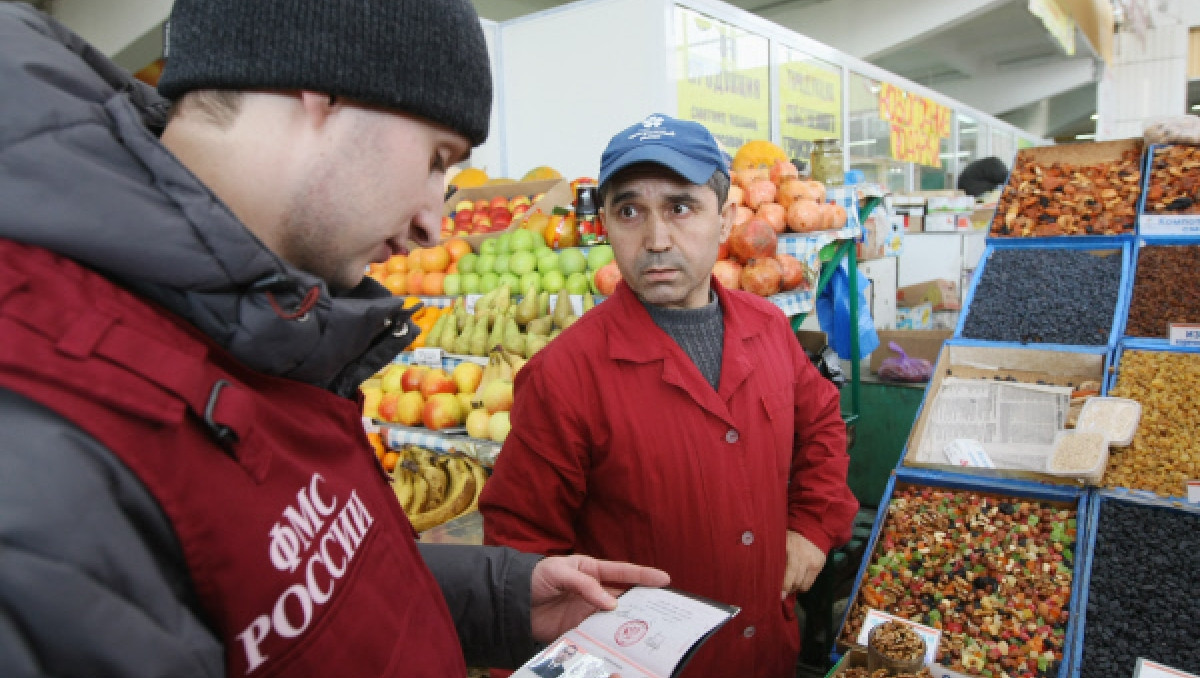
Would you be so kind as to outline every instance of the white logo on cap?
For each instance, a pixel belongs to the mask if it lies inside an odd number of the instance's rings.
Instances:
[[[661,126],[664,121],[663,117],[655,115],[649,115],[643,122],[643,126],[648,128]]]

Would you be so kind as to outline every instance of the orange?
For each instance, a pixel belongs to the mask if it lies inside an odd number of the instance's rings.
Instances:
[[[489,179],[488,174],[484,170],[477,168],[466,168],[456,174],[450,183],[460,188],[465,188],[481,186],[485,184]]]
[[[472,251],[471,245],[465,240],[461,238],[450,238],[443,245],[449,253],[452,262],[456,262],[464,255]]]
[[[449,274],[450,273],[458,273],[457,261],[452,261],[448,267],[446,268],[445,273]]]
[[[422,256],[423,248],[415,248],[409,252],[407,256],[407,265],[409,271],[415,270],[424,270],[422,267]]]
[[[394,470],[399,458],[399,454],[393,451],[389,451],[383,454],[381,461],[384,470],[390,473]]]
[[[386,276],[389,271],[387,269],[386,264],[371,262],[368,266],[368,270],[367,275],[381,281]]]
[[[410,294],[418,294],[422,293],[422,280],[424,273],[419,269],[410,269],[406,275],[407,277],[407,289]]]
[[[444,282],[445,274],[441,272],[428,272],[423,275],[421,288],[424,294],[431,295],[442,295],[444,292]]]
[[[385,263],[386,268],[389,273],[402,273],[407,272],[409,266],[407,256],[399,254],[395,255],[392,255]]]
[[[399,296],[408,293],[408,283],[404,273],[393,273],[388,275],[382,280],[382,284],[394,295]]]
[[[382,459],[388,451],[385,446],[379,433],[367,433],[367,438],[375,453],[376,457]]]
[[[421,255],[422,269],[428,272],[444,272],[450,262],[450,255],[448,250],[442,245],[438,245],[433,247],[422,250]]]

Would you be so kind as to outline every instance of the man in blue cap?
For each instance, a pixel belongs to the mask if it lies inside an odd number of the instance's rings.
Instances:
[[[782,312],[765,299],[721,286],[711,274],[720,243],[730,234],[734,211],[725,203],[731,179],[717,143],[702,125],[655,113],[614,136],[601,157],[599,193],[614,255],[623,279],[612,296],[571,326],[518,372],[511,432],[481,500],[487,542],[543,553],[583,553],[651,565],[669,572],[675,587],[741,607],[741,614],[704,645],[684,676],[794,676],[799,644],[793,595],[810,587],[831,548],[849,539],[857,504],[846,484],[848,459],[837,391],[811,366]]]

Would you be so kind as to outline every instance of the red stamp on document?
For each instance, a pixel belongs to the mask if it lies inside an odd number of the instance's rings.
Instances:
[[[648,624],[640,620],[631,620],[620,625],[615,632],[614,639],[617,644],[622,647],[629,647],[639,642],[646,634],[648,630]]]

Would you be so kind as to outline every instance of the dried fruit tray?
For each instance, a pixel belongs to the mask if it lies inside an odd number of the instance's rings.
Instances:
[[[964,298],[954,337],[963,343],[1036,347],[1058,350],[1114,348],[1127,312],[1130,289],[1131,241],[1110,241],[1105,245],[1089,240],[1071,238],[1053,242],[1021,240],[989,241]],[[1116,285],[1115,290],[1089,286],[1081,262],[1073,269],[1061,271],[1036,260],[1038,252],[1078,263],[1081,253],[1096,255],[1099,265],[1107,265],[1099,257],[1120,257],[1109,268],[1119,268],[1117,280],[1106,280],[1105,285]],[[1070,337],[1082,339],[1084,334],[1107,330],[1103,335],[1087,341],[1039,341],[1041,333],[1051,338]],[[997,341],[978,336],[1005,333],[1016,334],[1029,331],[1030,336]],[[1031,283],[1046,273],[1061,274],[1060,278],[1043,279],[1037,284]],[[997,291],[1015,296],[1003,303],[993,294]],[[1086,315],[1096,316],[1096,327],[1082,324]],[[981,307],[988,317],[972,319],[972,313]],[[989,267],[1004,266],[995,278],[988,273]],[[1017,292],[1024,286],[1029,296],[1017,298]],[[1015,276],[1012,271],[1020,267],[1028,269]]]
[[[1200,671],[1200,652],[1196,648],[1193,622],[1200,613],[1200,598],[1195,597],[1194,584],[1200,577],[1200,561],[1194,557],[1200,542],[1200,506],[1133,497],[1105,490],[1094,492],[1089,499],[1085,550],[1078,570],[1079,592],[1071,612],[1076,622],[1070,657],[1071,678],[1090,678],[1132,675],[1134,661],[1140,656],[1194,673]]]
[[[1019,481],[972,478],[956,474],[900,469],[888,483],[867,550],[856,577],[853,592],[838,632],[833,658],[858,646],[855,641],[867,608],[872,607],[943,630],[937,663],[960,673],[1000,676],[1003,669],[1015,678],[1068,677],[1075,626],[1070,607],[1079,594],[1076,556],[1087,535],[1086,493],[1075,488],[1039,486]]]
[[[1187,480],[1200,480],[1200,452],[1195,445],[1200,432],[1200,395],[1195,386],[1200,380],[1200,347],[1148,347],[1143,340],[1122,340],[1114,354],[1104,395],[1135,399],[1142,405],[1140,422],[1130,447],[1111,450],[1102,485],[1127,495],[1185,501]]]
[[[1168,347],[1168,322],[1200,323],[1200,298],[1196,292],[1200,287],[1200,239],[1177,236],[1155,237],[1139,237],[1132,251],[1132,263],[1129,279],[1128,306],[1120,327],[1120,336],[1129,341],[1136,340],[1141,345],[1151,347]]]
[[[1080,485],[1076,479],[998,462],[998,468],[964,467],[956,466],[921,445],[935,415],[932,404],[947,378],[1042,385],[1070,387],[1076,391],[1101,391],[1107,370],[1108,353],[1104,347],[1081,348],[1073,347],[1064,349],[1041,346],[1018,347],[952,339],[945,344],[940,353],[897,468],[934,470],[992,478],[1005,478],[1035,483]],[[1054,430],[1061,429],[1068,421],[1047,423]]]
[[[1152,145],[1148,151],[1143,174],[1143,185],[1138,206],[1138,234],[1144,236],[1189,236],[1194,240],[1200,239],[1200,146],[1178,144]]]
[[[1083,238],[1129,239],[1134,235],[1137,218],[1137,209],[1143,186],[1143,143],[1140,138],[1114,141],[1022,149],[1018,153],[989,229],[989,240],[1031,240],[1050,241]]]

